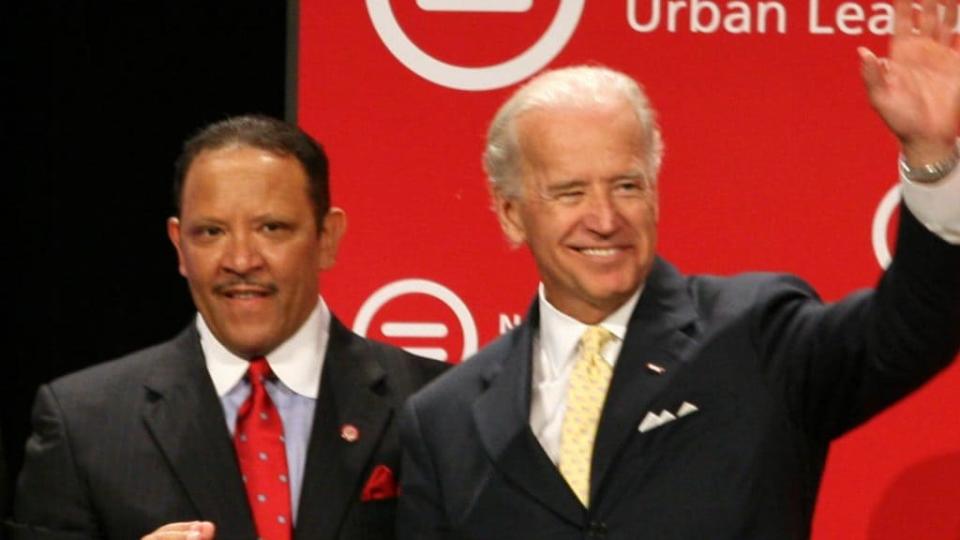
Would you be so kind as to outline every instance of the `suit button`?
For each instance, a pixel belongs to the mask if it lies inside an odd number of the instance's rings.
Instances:
[[[588,526],[587,537],[591,540],[601,540],[607,536],[607,527],[604,522],[596,521],[591,521]]]

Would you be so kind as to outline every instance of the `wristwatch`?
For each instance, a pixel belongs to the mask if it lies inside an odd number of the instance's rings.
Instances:
[[[946,159],[930,164],[913,167],[908,164],[902,155],[900,156],[899,163],[900,172],[905,179],[911,182],[925,184],[937,182],[951,173],[960,161],[960,148],[955,144],[952,154]]]

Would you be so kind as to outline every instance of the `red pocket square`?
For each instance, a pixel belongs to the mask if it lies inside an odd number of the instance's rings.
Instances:
[[[376,466],[373,470],[362,491],[361,498],[362,502],[381,500],[395,498],[399,495],[399,491],[393,471],[385,465],[381,464]]]

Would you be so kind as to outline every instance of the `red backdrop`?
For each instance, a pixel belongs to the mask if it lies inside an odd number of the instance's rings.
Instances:
[[[630,73],[644,84],[658,112],[667,148],[661,176],[660,252],[686,272],[733,273],[748,270],[791,271],[810,281],[828,300],[873,283],[879,275],[884,241],[892,227],[880,203],[896,183],[896,144],[869,107],[860,80],[856,46],[865,45],[884,54],[893,10],[885,3],[824,0],[770,1],[582,0],[300,0],[298,121],[324,144],[331,156],[333,203],[346,209],[350,223],[335,270],[321,277],[323,293],[340,318],[364,334],[454,362],[494,338],[526,311],[538,279],[528,253],[508,247],[492,214],[480,159],[487,122],[519,81],[543,67],[596,62]],[[960,369],[954,368],[902,403],[833,445],[814,524],[815,539],[960,539],[960,433],[953,411],[960,409]]]

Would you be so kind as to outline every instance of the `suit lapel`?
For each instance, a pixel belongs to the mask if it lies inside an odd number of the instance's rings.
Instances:
[[[174,353],[158,362],[146,382],[146,405],[144,420],[157,445],[164,454],[200,516],[216,523],[218,536],[233,538],[252,538],[256,536],[223,410],[205,366],[196,327],[192,324],[172,342]]]
[[[379,363],[368,350],[368,344],[348,330],[334,317],[331,324],[320,389],[307,456],[294,538],[303,539],[335,538],[352,502],[358,502],[369,460],[383,434],[394,411],[385,372]],[[360,436],[353,442],[346,441],[340,436],[342,425],[354,425]]]
[[[654,400],[682,368],[685,351],[695,343],[693,337],[697,314],[687,292],[681,275],[668,263],[657,259],[629,323],[623,346],[616,364],[598,428],[592,461],[591,488],[591,501],[596,500],[621,449],[630,437],[636,434],[639,423]],[[649,369],[647,363],[652,363],[665,369],[661,374]]]
[[[474,419],[484,447],[496,467],[521,489],[560,517],[579,526],[585,516],[583,507],[544,451],[529,427],[532,341],[538,319],[535,301],[526,323],[513,334],[510,342],[504,344],[509,350],[497,355],[502,361],[486,374],[487,389],[476,401],[473,408]]]

